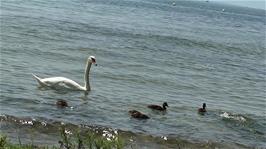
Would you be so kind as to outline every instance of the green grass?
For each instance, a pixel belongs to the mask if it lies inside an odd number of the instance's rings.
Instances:
[[[31,144],[23,144],[25,145],[19,144],[13,144],[9,142],[6,136],[0,135],[0,149],[48,149],[48,147],[41,147],[35,146]]]
[[[25,144],[21,143],[20,138],[18,144],[11,143],[6,136],[2,135],[0,135],[0,149],[122,149],[124,146],[124,141],[120,138],[117,136],[107,140],[107,138],[93,132],[89,132],[81,135],[81,133],[79,132],[72,134],[71,135],[66,133],[66,129],[63,125],[60,130],[61,139],[57,142],[60,143],[56,146],[38,146],[31,144]]]

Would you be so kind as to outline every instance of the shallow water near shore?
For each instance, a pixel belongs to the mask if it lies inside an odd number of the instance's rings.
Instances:
[[[220,147],[236,146],[240,148],[265,147],[266,133],[265,105],[266,101],[265,82],[266,69],[265,64],[265,10],[243,8],[212,3],[188,1],[178,1],[174,6],[172,1],[150,0],[112,1],[93,0],[35,1],[3,0],[1,4],[1,73],[0,80],[1,96],[0,100],[1,124],[1,131],[16,139],[15,129],[23,131],[25,125],[5,118],[10,117],[21,120],[27,119],[31,120],[35,119],[38,123],[45,122],[49,124],[53,122],[59,123],[63,122],[74,127],[82,125],[116,129],[130,135],[150,137],[163,141],[162,136],[169,138],[164,145],[174,148],[176,139],[191,143],[192,146],[211,142]],[[87,97],[81,92],[67,92],[38,89],[36,80],[30,75],[34,73],[40,77],[63,76],[83,84],[83,78],[86,59],[91,55],[95,55],[98,65],[91,68],[90,81],[92,90]],[[140,110],[152,118],[145,121],[141,121],[130,118],[127,110]],[[147,104],[161,104],[166,101],[169,107],[166,113],[154,112],[147,108]],[[56,101],[60,99],[67,100],[70,107],[62,109],[55,106]],[[203,102],[207,103],[207,114],[203,115],[198,114],[197,110]],[[50,128],[44,127],[42,134],[48,133]],[[53,126],[52,130],[60,126]],[[54,134],[47,134],[49,138]],[[31,127],[35,133],[36,128]]]
[[[108,140],[112,140],[118,137],[123,140],[124,148],[151,148],[156,149],[165,148],[192,148],[198,149],[205,148],[203,149],[214,148],[226,149],[233,148],[244,148],[242,149],[249,148],[241,144],[229,143],[223,144],[219,142],[213,141],[193,141],[183,140],[179,138],[170,136],[153,136],[141,133],[133,133],[129,131],[125,131],[117,129],[104,127],[97,125],[74,125],[69,123],[65,123],[51,120],[44,120],[43,117],[41,122],[39,119],[41,118],[36,119],[26,118],[17,118],[13,116],[5,115],[0,117],[1,127],[4,133],[8,134],[9,139],[13,142],[20,142],[24,144],[30,143],[37,144],[40,146],[59,146],[58,141],[63,139],[60,136],[60,129],[65,128],[65,132],[69,137],[73,137],[75,138],[78,134],[82,136],[91,133],[101,136]]]

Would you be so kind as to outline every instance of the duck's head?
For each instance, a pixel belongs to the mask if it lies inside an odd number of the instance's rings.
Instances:
[[[166,101],[165,103],[164,101],[163,106],[164,107],[169,107]]]
[[[203,103],[203,106],[202,106],[204,110],[206,107],[206,103]]]
[[[94,63],[96,67],[97,65],[95,56],[90,56],[88,59],[88,61],[92,63],[93,65]]]
[[[56,103],[57,106],[62,108],[67,107],[68,107],[68,105],[67,101],[63,100],[58,100]]]

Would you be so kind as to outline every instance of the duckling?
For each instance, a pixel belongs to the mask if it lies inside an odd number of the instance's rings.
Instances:
[[[206,103],[203,103],[202,108],[199,108],[198,111],[199,113],[203,113],[207,112],[206,109]]]
[[[136,110],[130,110],[129,113],[131,116],[131,117],[139,119],[148,119],[150,118],[146,115]]]
[[[63,100],[58,100],[56,103],[57,106],[61,108],[68,107],[68,105],[67,101]]]
[[[147,107],[154,110],[165,111],[167,106],[168,107],[169,107],[167,103],[168,102],[164,102],[162,106],[156,105],[148,105]]]

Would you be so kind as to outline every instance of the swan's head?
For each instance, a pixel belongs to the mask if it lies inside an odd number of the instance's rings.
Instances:
[[[91,63],[96,65],[97,67],[96,60],[95,56],[90,56],[88,59],[89,63],[90,61]]]

